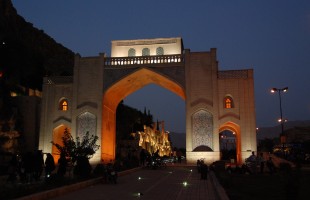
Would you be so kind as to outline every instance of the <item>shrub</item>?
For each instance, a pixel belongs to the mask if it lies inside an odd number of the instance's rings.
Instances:
[[[85,178],[89,176],[90,176],[92,169],[92,168],[87,157],[81,156],[79,157],[77,157],[77,163],[75,167],[74,168],[74,174],[78,176],[78,177]]]

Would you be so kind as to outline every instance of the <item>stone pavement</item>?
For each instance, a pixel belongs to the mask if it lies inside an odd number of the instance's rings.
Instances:
[[[157,169],[155,170],[143,168],[128,174],[119,176],[117,184],[100,183],[91,185],[87,187],[70,192],[51,199],[56,200],[63,200],[72,199],[77,200],[82,199],[97,200],[95,199],[118,200],[143,199],[151,200],[154,199],[158,200],[173,199],[180,200],[187,199],[193,200],[197,199],[220,200],[228,199],[225,192],[217,182],[213,172],[209,173],[208,180],[201,180],[198,172],[195,166],[188,166],[185,165],[181,166],[169,166],[165,169]]]

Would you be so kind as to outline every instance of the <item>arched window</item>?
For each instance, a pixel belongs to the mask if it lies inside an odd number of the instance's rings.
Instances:
[[[136,56],[136,50],[134,48],[130,48],[128,51],[128,57],[132,57]]]
[[[150,56],[150,49],[148,48],[143,48],[142,51],[142,56]]]
[[[156,55],[164,55],[164,49],[162,47],[158,47],[156,50]]]
[[[227,95],[224,99],[224,108],[229,108],[227,109],[231,108],[234,108],[234,105],[232,97],[228,96]]]
[[[68,110],[68,101],[65,99],[64,99],[60,101],[59,106],[59,110],[66,111]]]

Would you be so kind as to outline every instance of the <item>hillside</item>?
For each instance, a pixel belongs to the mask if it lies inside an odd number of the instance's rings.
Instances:
[[[23,17],[19,16],[16,10],[13,6],[11,0],[0,0],[0,53],[1,57],[0,62],[0,74],[2,74],[0,78],[4,79],[7,85],[21,85],[35,89],[41,89],[43,76],[50,75],[72,75],[74,62],[74,53],[62,45],[58,43],[52,38],[46,34],[45,34],[43,30],[39,30],[30,23],[25,21]]]
[[[270,138],[268,139],[279,137],[279,136],[281,132],[281,127],[279,124],[278,126],[270,127],[263,127],[258,129],[257,135],[257,139],[261,139]],[[306,120],[304,121],[289,121],[284,124],[284,131],[288,131],[290,129],[297,127],[310,127],[310,120]]]

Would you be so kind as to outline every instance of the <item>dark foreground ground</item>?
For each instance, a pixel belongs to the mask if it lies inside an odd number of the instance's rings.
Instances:
[[[230,200],[249,200],[247,199],[256,200],[303,200],[310,199],[310,167],[304,167],[300,169],[281,170],[279,169],[272,175],[267,172],[254,174],[245,174],[231,173],[223,172],[217,173],[217,177],[227,193]]]
[[[216,193],[216,189],[211,180],[211,176],[206,180],[202,180],[195,167],[168,167],[165,169],[159,169],[155,170],[149,169],[142,169],[124,176],[119,177],[117,184],[105,184],[101,183],[73,192],[54,198],[52,200],[58,200],[73,199],[78,200],[91,199],[93,200],[98,199],[113,199],[117,200],[124,199],[136,199],[138,198],[151,200],[166,199],[176,199],[180,200],[185,199],[191,200],[196,199],[207,199],[214,200],[219,199]]]

